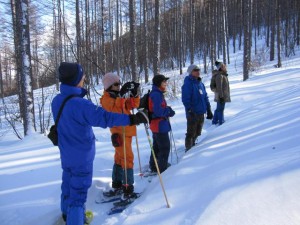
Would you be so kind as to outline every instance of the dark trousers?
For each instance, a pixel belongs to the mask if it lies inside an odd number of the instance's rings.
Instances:
[[[120,188],[125,187],[125,192],[130,193],[132,193],[134,190],[134,185],[133,187],[134,180],[134,176],[133,169],[128,169],[126,170],[127,176],[127,180],[126,182],[125,169],[122,168],[122,166],[115,163],[113,167],[112,178],[112,188],[116,188],[116,189]]]
[[[153,133],[153,148],[160,172],[161,172],[165,171],[168,167],[168,159],[170,151],[170,141],[169,137],[168,132],[164,133]],[[150,161],[149,162],[149,166],[152,171],[157,171],[152,153],[151,151]]]
[[[224,116],[225,102],[222,103],[218,102],[217,103],[217,107],[214,113],[213,121],[212,122],[213,124],[217,124],[222,125],[224,122]]]
[[[192,114],[187,117],[187,130],[185,142],[185,146],[188,151],[193,145],[195,145],[196,138],[201,135],[203,125],[204,121],[204,114],[196,115],[197,114]]]

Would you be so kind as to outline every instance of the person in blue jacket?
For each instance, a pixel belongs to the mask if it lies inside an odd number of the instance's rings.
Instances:
[[[211,120],[213,117],[210,104],[204,84],[201,82],[200,73],[200,68],[196,65],[193,64],[188,67],[187,72],[189,75],[185,77],[183,86],[182,87],[182,101],[184,105],[186,113],[187,123],[187,129],[185,141],[185,145],[186,151],[190,150],[195,144],[196,139],[201,135],[203,125],[204,121],[204,114],[207,113],[207,117],[206,118]]]
[[[58,146],[60,151],[62,171],[61,202],[61,206],[62,216],[68,225],[83,225],[85,221],[85,204],[87,197],[87,192],[92,183],[93,167],[93,163],[95,156],[95,136],[92,129],[92,126],[103,128],[117,126],[136,125],[140,123],[145,123],[146,121],[142,114],[129,115],[107,112],[102,108],[83,98],[87,92],[83,87],[85,77],[82,66],[77,63],[62,62],[58,68],[60,84],[60,94],[54,97],[52,104],[52,113],[55,120],[64,99],[71,95],[75,96],[66,102],[64,107],[57,127],[58,135]]]
[[[153,148],[155,156],[156,156],[159,169],[160,172],[164,172],[168,167],[168,159],[170,151],[170,141],[168,133],[171,129],[169,118],[175,116],[175,111],[169,106],[167,106],[167,103],[164,97],[164,93],[166,92],[167,82],[168,78],[163,75],[159,74],[153,77],[152,82],[153,82],[152,89],[149,96],[149,110],[151,117],[150,128],[153,134]],[[149,168],[152,173],[157,171],[152,153],[149,162]]]

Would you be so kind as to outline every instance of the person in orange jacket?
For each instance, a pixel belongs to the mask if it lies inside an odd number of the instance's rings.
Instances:
[[[135,198],[134,187],[133,185],[134,181],[133,171],[134,161],[134,155],[132,149],[132,137],[136,135],[136,126],[117,126],[110,128],[112,143],[115,149],[114,162],[112,174],[112,189],[104,195],[108,196],[112,196],[120,194],[123,192],[123,199]],[[120,77],[113,73],[106,73],[102,80],[104,87],[104,91],[103,95],[100,99],[100,103],[104,109],[110,112],[116,112],[131,115],[131,110],[138,107],[140,103],[140,94],[139,83],[133,82],[127,82],[121,87]],[[124,145],[125,143],[126,157],[124,155]],[[125,132],[125,140],[123,140],[123,132]]]

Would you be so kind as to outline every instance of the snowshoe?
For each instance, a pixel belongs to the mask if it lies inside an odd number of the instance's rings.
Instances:
[[[103,192],[103,196],[108,198],[122,195],[123,191],[122,188],[117,188],[119,189],[112,189],[108,191]]]
[[[133,193],[129,194],[125,194],[123,195],[121,200],[117,202],[114,203],[114,207],[113,207],[109,210],[107,214],[110,215],[117,214],[115,213],[120,213],[126,209],[133,201],[141,196],[141,193]]]
[[[100,204],[104,203],[108,203],[116,201],[119,201],[121,198],[122,192],[123,194],[122,188],[118,188],[120,189],[113,189],[102,193],[102,196],[101,194],[96,197],[95,202],[95,203]]]

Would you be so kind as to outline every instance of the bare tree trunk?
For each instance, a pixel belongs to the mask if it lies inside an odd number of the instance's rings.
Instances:
[[[109,24],[109,33],[110,37],[109,42],[110,40],[110,46],[109,50],[110,56],[109,60],[110,66],[111,69],[109,70],[113,70],[114,68],[114,50],[113,52],[114,47],[114,43],[113,39],[114,41],[113,31],[114,27],[113,29],[113,19],[112,12],[110,11],[114,10],[112,8],[112,0],[109,0],[108,3],[109,4],[108,7],[108,16],[109,20],[108,18]]]
[[[4,90],[3,79],[2,68],[2,64],[1,53],[0,55],[0,85],[1,97],[3,100],[4,96]]]
[[[194,51],[195,45],[194,41],[195,27],[195,0],[190,0],[190,13],[189,17],[190,21],[190,39],[189,37],[190,45],[189,49],[190,51],[190,63],[193,64],[194,64]]]
[[[137,81],[137,61],[136,57],[137,53],[136,48],[136,23],[135,0],[129,0],[129,10],[130,28],[130,61],[132,77],[132,80]]]
[[[251,28],[250,12],[251,8],[250,3],[251,5],[251,0],[244,0],[242,4],[243,4],[243,12],[244,20],[243,18],[244,36],[244,55],[243,74],[243,79],[244,81],[248,79],[249,77],[249,69],[251,58],[251,52],[250,39],[248,39],[252,36],[250,34],[252,29]]]
[[[59,62],[58,61],[58,51],[57,36],[58,38],[57,29],[57,22],[56,5],[56,0],[53,0],[53,28],[54,26],[53,33],[54,50],[54,53],[55,67],[57,67]],[[55,80],[56,86],[56,90],[59,90],[59,76],[57,70],[55,71],[56,75]]]
[[[154,76],[158,74],[160,70],[160,6],[160,0],[155,0],[155,16],[154,41],[154,51],[153,66],[153,70]]]
[[[104,19],[104,0],[101,0],[101,16],[102,14],[101,23],[101,34],[102,50],[102,60],[103,64],[102,66],[105,74],[107,71],[106,55],[105,42],[105,36]]]
[[[225,0],[222,0],[222,21],[223,21],[222,25],[223,29],[221,30],[223,30],[222,35],[223,39],[222,43],[223,41],[223,61],[226,65],[227,63],[227,35],[226,20],[227,20],[226,15],[225,9],[226,10]]]
[[[80,16],[79,9],[80,11],[79,0],[76,0],[76,33],[77,49],[77,62],[80,62],[80,64],[82,60],[82,56],[81,41],[81,29]]]
[[[215,27],[216,25],[215,16],[215,12],[217,4],[216,4],[215,0],[212,0],[210,3],[210,37],[210,54],[211,66],[211,70],[213,70],[214,66],[214,62],[216,59],[216,35],[215,31],[216,31]]]
[[[116,57],[117,59],[116,60],[117,74],[120,75],[120,51],[119,34],[119,0],[116,0],[116,41],[115,39],[116,45],[116,53],[117,57]]]
[[[282,67],[281,58],[281,34],[280,17],[281,9],[280,4],[278,0],[276,0],[277,9],[276,10],[276,16],[277,32],[277,50],[278,62],[277,66],[278,68]]]
[[[272,5],[269,7],[271,20],[271,32],[270,49],[270,61],[274,61],[275,55],[275,42],[276,28],[275,23],[276,23],[275,19],[276,20],[275,14],[275,10],[276,4],[274,8],[274,3],[272,0]]]
[[[16,8],[11,10],[15,12],[14,17],[15,15],[16,26],[13,30],[16,32],[15,37],[17,36],[17,40],[15,48],[19,49],[17,57],[18,58],[17,63],[22,63],[19,65],[20,71],[20,84],[21,89],[19,91],[23,93],[22,96],[22,100],[23,104],[20,104],[20,111],[24,113],[22,113],[23,119],[24,135],[26,136],[32,133],[35,129],[34,106],[32,84],[31,57],[30,46],[30,41],[28,7],[28,0],[16,0],[14,7]]]
[[[179,26],[179,43],[180,43],[178,48],[179,56],[179,60],[180,74],[183,74],[183,69],[182,71],[183,63],[183,56],[182,58],[183,50],[183,36],[182,38],[183,34],[183,9],[181,0],[179,0],[179,21],[180,19]]]
[[[58,39],[59,45],[58,43],[59,47],[59,62],[62,62],[63,60],[63,56],[62,58],[63,53],[62,40],[62,19],[61,4],[61,0],[58,0]]]
[[[148,45],[149,41],[148,40],[148,23],[147,25],[148,19],[148,7],[147,0],[143,0],[143,22],[144,28],[143,43],[144,51],[143,49],[144,57],[144,63],[145,79],[145,83],[148,83],[149,76],[148,71],[149,60]]]
[[[300,10],[298,10],[297,18],[298,16],[297,23],[297,32],[295,32],[296,34],[297,45],[299,46],[300,44]],[[299,5],[299,2],[298,3]]]

